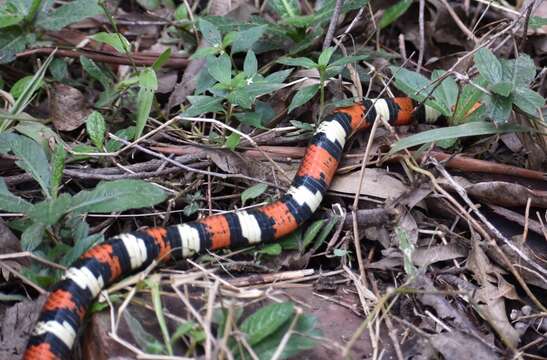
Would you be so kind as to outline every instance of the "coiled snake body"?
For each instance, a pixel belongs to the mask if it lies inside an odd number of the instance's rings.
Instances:
[[[378,116],[394,125],[403,125],[414,121],[434,121],[439,115],[436,111],[426,106],[419,106],[409,98],[365,100],[359,104],[337,109],[320,124],[312,138],[296,175],[288,192],[277,201],[256,209],[206,217],[198,221],[166,227],[158,227],[136,232],[118,235],[91,248],[67,270],[62,280],[55,285],[44,305],[25,352],[24,360],[69,359],[79,329],[89,306],[103,288],[134,272],[147,266],[154,260],[185,258],[204,251],[243,246],[276,240],[292,232],[310,217],[319,206],[328,189],[339,163],[347,139],[355,132],[370,127]]]

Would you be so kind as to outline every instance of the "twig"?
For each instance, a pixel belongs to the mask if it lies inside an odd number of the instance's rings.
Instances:
[[[478,43],[478,40],[475,36],[466,26],[459,17],[454,10],[450,5],[447,0],[440,0],[443,4],[457,25],[474,43]]]
[[[425,14],[424,16],[425,8],[425,0],[419,0],[419,50],[417,68],[417,72],[420,73],[423,62],[424,55],[425,49]]]
[[[329,47],[331,43],[335,33],[336,27],[341,10],[344,0],[336,0],[335,6],[329,25],[323,44],[322,49],[324,50]]]

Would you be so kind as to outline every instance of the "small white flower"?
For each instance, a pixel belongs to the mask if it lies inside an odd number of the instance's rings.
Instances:
[[[252,78],[248,78],[247,80],[246,78],[246,84],[249,85],[253,83],[253,82]]]

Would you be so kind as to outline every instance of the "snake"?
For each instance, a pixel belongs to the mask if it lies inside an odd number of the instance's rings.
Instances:
[[[164,227],[154,227],[114,236],[90,248],[66,270],[60,281],[53,286],[42,308],[27,345],[23,359],[36,360],[70,359],[76,338],[90,305],[103,289],[127,276],[145,268],[155,261],[159,262],[187,258],[200,253],[226,248],[235,248],[275,241],[294,231],[311,217],[318,208],[325,196],[341,160],[345,145],[352,135],[362,130],[370,128],[375,121],[382,120],[396,126],[409,124],[414,121],[429,122],[437,120],[441,115],[435,109],[406,97],[365,99],[349,106],[337,108],[319,124],[310,140],[298,170],[287,192],[277,200],[261,207],[204,217],[196,221]]]

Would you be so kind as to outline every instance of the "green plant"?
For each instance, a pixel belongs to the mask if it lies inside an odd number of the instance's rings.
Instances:
[[[22,51],[28,46],[34,44],[37,40],[41,38],[45,31],[54,31],[59,30],[68,25],[88,17],[97,15],[102,13],[103,11],[96,0],[75,0],[54,8],[54,1],[28,0],[6,0],[0,7],[0,63],[6,63],[15,59],[15,54]]]
[[[91,246],[103,239],[101,234],[89,235],[89,227],[84,219],[85,213],[107,213],[152,206],[165,200],[166,194],[159,188],[142,180],[122,180],[99,183],[93,190],[83,190],[73,195],[59,191],[65,162],[65,150],[58,144],[49,160],[42,146],[26,136],[14,134],[0,134],[0,153],[5,154],[11,153],[17,158],[16,165],[28,172],[39,185],[44,199],[35,203],[31,203],[9,191],[4,180],[0,177],[0,210],[24,214],[23,218],[10,224],[16,229],[22,231],[21,246],[23,250],[41,254],[63,265],[69,265]],[[45,233],[53,238],[65,240],[52,246],[52,242],[44,242]],[[64,244],[73,242],[72,248]],[[138,197],[133,195],[139,193]]]
[[[323,113],[325,102],[325,81],[332,77],[336,76],[341,73],[345,65],[365,59],[369,57],[368,55],[357,55],[341,57],[336,60],[332,61],[331,60],[336,48],[330,47],[321,52],[316,62],[307,57],[289,58],[282,58],[276,62],[286,65],[302,67],[306,69],[316,69],[319,74],[319,84],[315,84],[301,88],[294,96],[289,107],[289,113],[296,108],[306,103],[310,100],[320,91],[320,113]]]

